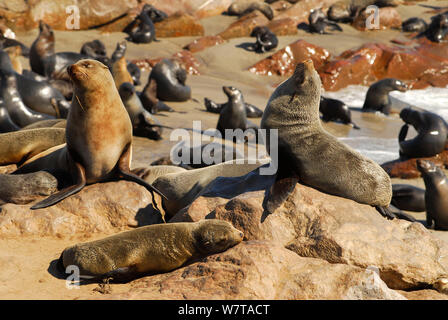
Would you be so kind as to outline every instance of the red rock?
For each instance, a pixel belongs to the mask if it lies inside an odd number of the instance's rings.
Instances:
[[[161,38],[164,37],[170,37],[193,36],[204,36],[204,29],[202,25],[192,16],[188,14],[182,13],[177,13],[170,16],[166,19],[162,21],[155,24],[156,36]]]
[[[387,29],[396,28],[396,29],[401,28],[402,20],[400,15],[396,9],[392,7],[384,7],[379,9],[379,30]],[[367,30],[366,25],[366,21],[372,13],[370,12],[368,13],[364,10],[356,17],[352,24],[355,28],[359,30],[365,31]]]
[[[185,46],[184,49],[188,50],[193,53],[201,51],[209,47],[221,44],[225,42],[225,41],[222,37],[218,35],[214,36],[213,35],[211,36],[205,36],[201,38],[197,39],[190,43]]]
[[[249,14],[243,16],[235,22],[230,25],[227,29],[220,33],[218,35],[227,40],[228,39],[239,37],[248,37],[256,26],[261,26],[266,25],[269,21],[264,14],[257,10]]]
[[[330,58],[330,54],[327,50],[309,43],[303,40],[298,40],[273,54],[267,58],[260,61],[248,69],[250,71],[259,75],[270,75],[274,74],[283,76],[292,74],[297,63],[309,58],[313,60],[315,68],[318,69]]]
[[[298,33],[298,30],[296,22],[293,19],[289,18],[283,18],[281,19],[277,19],[270,22],[267,26],[268,28],[278,36],[290,35],[294,35]]]

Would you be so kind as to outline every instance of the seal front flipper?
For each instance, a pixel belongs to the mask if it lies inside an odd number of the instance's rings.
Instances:
[[[377,211],[386,218],[391,220],[396,218],[406,220],[412,222],[416,222],[416,219],[410,215],[405,213],[399,209],[392,206],[395,210],[391,211],[393,210],[389,207],[386,207],[376,206]]]
[[[266,190],[265,197],[263,201],[263,206],[264,210],[270,214],[274,213],[277,208],[281,206],[288,197],[291,194],[299,180],[297,176],[291,176],[289,171],[285,166],[279,168],[276,176],[275,181],[271,187]]]
[[[401,142],[405,140],[408,132],[409,126],[410,125],[406,124],[404,125],[403,125],[399,133],[399,137],[398,138],[399,142]]]
[[[118,162],[118,168],[119,174],[122,178],[126,180],[135,182],[143,186],[147,189],[152,193],[153,191],[157,193],[161,196],[166,200],[169,200],[163,193],[156,188],[139,177],[130,171],[129,165],[130,167],[130,161],[131,149],[129,143],[125,148]]]
[[[80,191],[86,184],[86,180],[84,167],[80,163],[74,162],[76,170],[76,184],[63,189],[60,191],[39,202],[31,207],[30,209],[34,210],[51,206],[76,193]]]

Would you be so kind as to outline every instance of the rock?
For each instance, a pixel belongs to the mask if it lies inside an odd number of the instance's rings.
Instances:
[[[386,162],[381,165],[384,170],[393,178],[410,179],[421,177],[421,173],[417,168],[416,162],[416,158],[413,159],[403,160],[398,159],[393,161]],[[448,167],[448,150],[446,150],[441,153],[435,156],[421,159],[428,160],[434,163],[434,164],[442,169]]]
[[[225,42],[225,41],[222,37],[218,35],[214,36],[210,36],[206,36],[199,38],[188,44],[183,48],[193,53],[201,51],[209,47],[221,44]]]
[[[193,16],[198,19],[218,15],[225,11],[234,0],[215,0],[211,1],[197,0],[185,0],[181,1],[177,0],[145,0],[145,2],[152,5],[158,9],[163,11],[170,15],[174,14],[178,12],[185,13]]]
[[[402,295],[388,288],[374,272],[356,267],[340,264],[331,264],[323,260],[301,257],[282,247],[265,241],[249,241],[240,244],[222,253],[210,256],[190,265],[169,273],[161,274],[147,277],[134,281],[131,288],[128,292],[108,296],[109,299],[263,299],[405,299]]]
[[[383,7],[379,9],[379,30],[390,29],[401,29],[402,20],[400,15],[396,9],[392,7]],[[367,13],[364,9],[354,20],[352,24],[355,28],[359,30],[364,31],[368,30],[366,27],[366,21],[372,14],[371,12]],[[378,30],[377,28],[372,30]]]
[[[36,210],[30,210],[30,205],[17,205],[9,203],[2,206],[0,214],[0,237],[11,236],[25,236],[32,235],[39,236],[62,237],[74,235],[89,235],[95,232],[114,233],[124,230],[130,226],[138,226],[162,222],[161,216],[153,210],[151,193],[141,186],[135,183],[126,181],[99,183],[87,186],[78,193],[67,198],[55,205],[47,208]]]
[[[227,29],[217,35],[221,37],[226,40],[233,38],[240,37],[249,37],[253,29],[257,26],[261,26],[266,25],[269,21],[264,14],[257,10],[249,14],[243,16],[235,22],[230,25]]]
[[[434,44],[424,38],[412,40],[410,45],[405,47],[401,46],[372,43],[366,44],[357,49],[345,51],[339,56],[330,61],[318,70],[321,78],[324,89],[328,91],[336,91],[353,84],[362,85],[367,86],[376,81],[386,78],[395,78],[406,82],[411,89],[420,89],[431,85],[432,86],[444,87],[448,85],[448,43]]]
[[[334,3],[340,0],[302,0],[297,2],[292,6],[288,9],[284,11],[279,13],[275,18],[276,19],[290,18],[295,21],[296,27],[299,23],[306,22],[307,24],[309,14],[312,9],[322,8],[325,13],[329,7]]]
[[[405,297],[409,300],[448,300],[448,295],[440,293],[435,290],[425,289],[427,290],[407,291],[395,291],[397,292]]]
[[[155,23],[156,37],[160,38],[167,37],[195,36],[204,36],[204,29],[200,22],[192,16],[188,14],[182,13],[175,13],[164,20],[160,22]]]
[[[191,52],[187,50],[184,50],[174,54],[170,59],[175,59],[179,61],[182,66],[187,72],[187,73],[191,75],[195,75],[200,74],[199,68],[200,64],[197,59],[193,56]],[[150,70],[159,62],[164,58],[149,58],[135,59],[130,61],[137,65],[140,69],[145,70]]]
[[[293,35],[297,34],[298,30],[297,25],[293,19],[286,17],[288,18],[277,19],[270,22],[267,26],[268,28],[278,36]]]
[[[315,68],[318,69],[330,58],[330,53],[325,49],[309,43],[304,40],[299,40],[292,43],[268,57],[258,62],[249,68],[249,71],[259,75],[274,75],[272,74],[283,76],[292,74],[297,63],[309,58],[313,60]]]
[[[197,221],[203,218],[217,218],[231,222],[235,227],[244,232],[246,240],[269,240],[285,247],[304,257],[320,258],[332,263],[340,263],[365,268],[371,266],[379,269],[380,276],[390,289],[413,290],[426,286],[431,286],[441,279],[447,279],[448,253],[448,245],[433,236],[422,224],[399,220],[390,221],[382,217],[373,207],[360,204],[350,200],[322,193],[314,189],[298,184],[293,192],[284,203],[273,214],[267,215],[262,206],[265,193],[263,189],[272,183],[272,178],[259,175],[256,170],[243,177],[230,179],[218,179],[214,182],[216,190],[220,190],[219,194],[214,193],[213,185],[187,209],[178,213],[171,221]],[[256,186],[259,191],[251,190],[236,196],[239,186],[247,185]],[[228,184],[227,193],[220,186]]]

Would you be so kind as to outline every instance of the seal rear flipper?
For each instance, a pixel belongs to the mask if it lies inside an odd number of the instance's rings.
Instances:
[[[266,190],[265,197],[263,201],[263,206],[264,210],[271,214],[279,207],[280,207],[287,198],[291,194],[299,180],[297,176],[291,176],[289,171],[284,167],[279,167],[275,180],[275,181],[270,188]]]
[[[112,279],[113,282],[120,283],[125,283],[130,281],[133,280],[138,277],[141,273],[139,273],[136,266],[131,266],[127,267],[124,267],[115,269],[99,277],[96,279],[101,280]]]
[[[76,175],[77,173],[76,181],[77,183],[73,185],[63,189],[58,192],[51,195],[47,198],[41,201],[34,205],[29,209],[34,210],[49,207],[78,192],[86,185],[86,181],[85,172],[84,168],[79,163],[75,162],[75,166],[77,170]]]

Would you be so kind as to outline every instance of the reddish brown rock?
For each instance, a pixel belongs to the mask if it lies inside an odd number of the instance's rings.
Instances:
[[[424,38],[411,41],[413,46],[408,46],[404,47],[395,45],[376,44],[370,43],[364,45],[358,49],[346,51],[323,66],[318,71],[320,75],[324,89],[328,91],[336,91],[349,85],[355,84],[368,85],[378,80],[386,78],[396,78],[405,81],[409,87],[415,89],[430,86],[444,87],[448,85],[448,44],[444,43],[432,43]]]
[[[155,23],[156,36],[160,38],[167,37],[195,36],[204,36],[204,29],[197,19],[192,16],[188,14],[182,13],[175,13],[164,20],[160,22]]]
[[[288,18],[277,19],[270,22],[267,26],[268,28],[278,36],[290,35],[294,35],[298,33],[298,30],[296,22],[291,18],[286,17]]]
[[[392,28],[397,29],[401,28],[402,20],[400,15],[396,9],[392,7],[384,7],[379,9],[379,30],[390,29]],[[366,27],[366,20],[373,14],[370,12],[368,13],[364,10],[356,17],[352,24],[355,28],[359,30],[364,31],[368,30]],[[376,30],[378,29],[373,29]]]
[[[193,53],[201,51],[209,47],[221,44],[225,42],[225,41],[222,37],[218,35],[214,36],[210,36],[206,36],[195,40],[191,43],[188,44],[183,48]]]
[[[324,12],[328,9],[331,5],[340,0],[302,0],[297,2],[292,6],[288,9],[284,11],[279,13],[275,18],[276,19],[290,18],[295,21],[296,25],[303,22],[308,22],[308,17],[311,10],[318,8],[322,8]]]
[[[199,68],[200,64],[197,59],[193,56],[191,52],[187,50],[183,50],[173,55],[171,58],[179,61],[182,66],[186,70],[188,74],[195,75],[200,74]],[[150,70],[159,62],[164,58],[154,58],[150,59],[148,58],[146,59],[135,59],[130,62],[137,64],[136,65],[140,68],[144,70]]]
[[[248,37],[256,26],[261,26],[266,25],[269,21],[264,14],[257,10],[249,14],[243,16],[238,20],[230,25],[227,29],[220,33],[218,35],[227,40],[228,39],[239,37]]]
[[[278,51],[267,58],[260,61],[248,69],[250,71],[259,75],[288,75],[292,74],[297,63],[310,58],[312,59],[316,69],[318,69],[330,58],[330,54],[327,50],[309,43],[303,40],[299,40]]]
[[[211,1],[197,0],[185,0],[181,1],[177,0],[144,0],[145,3],[151,4],[158,9],[163,11],[170,15],[180,12],[188,14],[193,16],[198,19],[202,19],[203,18],[221,14],[223,12],[229,7],[233,0],[215,0]]]

